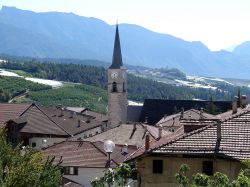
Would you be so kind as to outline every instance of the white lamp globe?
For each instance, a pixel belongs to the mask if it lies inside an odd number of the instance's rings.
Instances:
[[[104,142],[104,149],[106,153],[112,153],[115,147],[115,145],[113,141],[109,140],[108,140]]]

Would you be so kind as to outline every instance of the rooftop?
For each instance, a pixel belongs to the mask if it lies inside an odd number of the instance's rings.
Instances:
[[[66,141],[59,143],[49,147],[46,149],[42,151],[46,158],[47,156],[51,157],[55,156],[55,162],[58,162],[62,156],[62,166],[75,166],[79,167],[98,168],[104,168],[107,166],[108,156],[103,147],[103,142],[99,142],[79,141]],[[110,163],[114,166],[124,161],[125,158],[134,151],[136,150],[136,146],[128,146],[128,154],[124,156],[121,151],[123,147],[123,145],[117,145],[116,143],[115,149],[111,155],[112,163]]]

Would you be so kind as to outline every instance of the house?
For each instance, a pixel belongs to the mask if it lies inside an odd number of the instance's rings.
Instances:
[[[64,178],[73,181],[86,187],[91,187],[90,182],[97,177],[102,177],[105,171],[109,167],[108,154],[104,150],[103,146],[103,142],[76,141],[65,141],[51,146],[44,150],[42,152],[45,158],[50,157],[55,157],[55,164],[62,158],[62,165],[64,169]],[[114,150],[111,156],[111,162],[110,164],[112,168],[123,162],[126,157],[137,149],[135,146],[127,145],[129,146],[120,145],[116,145]]]
[[[154,125],[160,121],[165,115],[169,116],[182,111],[183,110],[187,110],[194,109],[198,110],[206,108],[206,107],[210,101],[194,100],[173,100],[153,99],[145,99],[142,110],[140,116],[140,122],[144,122],[146,119],[149,125]],[[232,102],[230,101],[216,101],[212,102],[214,103],[217,109],[218,113],[222,113],[227,111],[231,109],[232,107]]]
[[[178,129],[185,126],[184,124],[188,125],[189,124],[193,124],[194,126],[194,122],[198,122],[200,123],[196,123],[195,126],[200,125],[200,127],[202,127],[214,122],[217,118],[216,116],[205,112],[202,110],[199,111],[194,109],[190,109],[190,110],[179,112],[179,113],[168,116],[169,115],[164,115],[164,117],[154,126],[158,127],[161,126],[165,130],[172,132],[174,132]],[[189,128],[191,131],[190,127],[189,125]]]
[[[170,138],[166,137],[158,141],[145,142],[145,146],[140,148],[128,157],[127,162],[136,162],[138,173],[140,186],[144,187],[151,186],[159,187],[166,186],[177,187],[175,176],[182,164],[187,164],[191,167],[191,171],[189,173],[189,177],[198,172],[201,172],[211,176],[215,172],[221,172],[229,176],[230,179],[234,179],[237,175],[239,171],[243,166],[240,161],[246,159],[250,159],[250,108],[246,107],[234,115],[231,110],[231,115],[219,121],[215,121],[214,123],[188,133],[174,135]]]
[[[163,137],[169,136],[173,133],[172,132],[166,131],[160,128],[156,128],[156,127],[141,123],[135,123],[131,124],[122,124],[114,128],[110,129],[95,136],[86,139],[86,140],[91,141],[100,141],[104,142],[106,140],[111,140],[116,144],[122,144],[133,145],[137,147],[140,147],[144,145],[146,132],[149,132],[149,137],[150,135],[151,139],[158,140],[162,138]]]
[[[8,120],[16,118],[23,114],[31,105],[32,104],[16,104],[4,103],[0,103],[0,128],[4,128],[5,126],[5,124]]]
[[[84,114],[72,112],[61,107],[40,107],[35,104],[31,104],[30,106],[17,117],[13,115],[14,117],[13,119],[9,119],[5,124],[7,131],[8,140],[14,144],[16,144],[19,142],[23,142],[23,145],[28,145],[36,150],[41,150],[41,149],[73,137],[76,139],[82,139],[93,136],[102,132],[107,128],[105,122],[96,120],[96,117]]]

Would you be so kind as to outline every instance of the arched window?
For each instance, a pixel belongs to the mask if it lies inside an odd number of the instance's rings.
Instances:
[[[117,83],[115,82],[113,82],[112,87],[112,92],[117,92]]]

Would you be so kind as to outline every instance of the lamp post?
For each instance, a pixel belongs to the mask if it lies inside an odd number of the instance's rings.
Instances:
[[[111,165],[111,154],[113,151],[115,147],[115,146],[114,142],[110,140],[106,140],[104,143],[104,149],[105,151],[108,155],[108,166],[110,169]]]
[[[110,140],[106,140],[104,143],[104,149],[105,151],[108,155],[108,168],[112,167],[111,166],[111,154],[113,151],[115,147],[115,146],[114,142]],[[110,187],[110,183],[108,181],[108,186]]]

